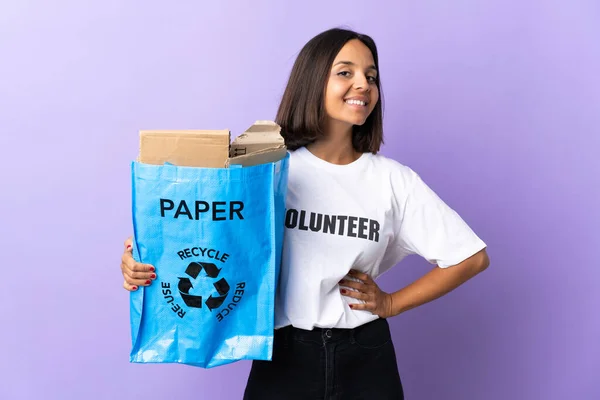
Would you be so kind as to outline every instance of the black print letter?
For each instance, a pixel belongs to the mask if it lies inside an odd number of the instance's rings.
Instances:
[[[359,218],[359,226],[358,237],[363,239],[367,239],[368,237],[365,232],[367,230],[368,224],[367,226],[368,220],[367,218]]]
[[[160,199],[160,203],[161,217],[165,217],[165,211],[167,210],[171,210],[174,208],[174,204],[173,201],[166,199]]]
[[[310,219],[310,227],[311,231],[315,232],[319,232],[321,229],[322,223],[322,219],[323,215],[321,214],[316,214],[313,212],[311,212]],[[316,217],[316,224],[315,221],[315,215]]]
[[[308,228],[305,224],[306,213],[303,209],[302,211],[301,209],[300,214],[299,227],[298,225],[299,230],[303,230],[307,232]]]
[[[289,209],[286,214],[285,226],[289,229],[292,229],[296,227],[298,218],[298,214],[297,210],[293,209]]]
[[[336,222],[336,216],[333,216],[325,215],[324,220],[324,233],[328,233],[335,234]]]
[[[339,228],[338,235],[342,235],[344,234],[345,222],[348,217],[346,216],[338,216],[338,219],[340,222]]]
[[[192,215],[185,201],[183,200],[182,200],[179,205],[177,210],[174,216],[174,218],[178,218],[179,215],[182,214],[186,215],[191,220],[193,219]]]
[[[198,220],[199,220],[200,214],[209,210],[209,205],[207,202],[203,201],[196,201],[195,204],[195,219]],[[200,207],[201,205],[202,207],[202,208]]]
[[[357,217],[354,217],[350,216],[348,220],[348,236],[351,237],[355,237],[357,236],[355,230],[357,226]]]
[[[373,241],[378,242],[379,238],[379,233],[380,225],[378,221],[372,220],[370,220],[370,225],[369,240]]]
[[[237,215],[240,220],[244,219],[241,213],[244,207],[244,203],[240,201],[232,201],[230,204],[230,218],[232,221],[234,213],[237,214]],[[239,205],[239,208],[235,207]]]
[[[212,213],[214,222],[215,221],[220,221],[228,219],[225,217],[219,217],[218,218],[217,213],[224,213],[225,211],[225,209],[217,209],[217,206],[220,205],[226,205],[226,202],[213,202],[213,211]]]

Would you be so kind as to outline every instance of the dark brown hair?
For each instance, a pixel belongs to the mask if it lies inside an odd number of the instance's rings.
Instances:
[[[377,69],[379,69],[377,48],[375,43],[371,37],[348,30],[337,28],[326,31],[311,39],[301,50],[294,64],[276,116],[276,121],[282,128],[282,135],[289,150],[294,150],[313,142],[324,135],[323,128],[326,115],[324,105],[324,94],[333,62],[338,53],[347,42],[354,39],[358,39],[370,49]],[[380,77],[379,72],[376,84],[379,90],[379,100],[363,125],[353,127],[352,141],[354,149],[359,152],[368,152],[377,153],[383,143],[383,95],[380,84]]]

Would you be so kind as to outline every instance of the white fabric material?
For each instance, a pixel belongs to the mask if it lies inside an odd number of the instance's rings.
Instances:
[[[328,328],[353,328],[379,318],[370,312],[350,309],[348,305],[359,301],[341,295],[338,283],[352,268],[367,273],[375,279],[410,254],[416,254],[443,268],[458,264],[484,248],[486,244],[475,234],[459,215],[441,200],[410,168],[383,156],[366,153],[349,165],[335,165],[322,160],[303,147],[291,153],[288,189],[286,206],[287,210],[281,273],[276,302],[275,328],[291,325],[310,330],[315,327]]]

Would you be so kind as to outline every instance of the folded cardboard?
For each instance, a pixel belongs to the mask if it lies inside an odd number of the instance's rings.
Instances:
[[[282,159],[286,156],[287,150],[283,138],[280,133],[282,128],[274,122],[261,120],[256,122],[242,134],[235,138],[230,147],[230,152],[228,161],[228,165],[234,165],[249,166],[278,161]]]
[[[274,121],[257,121],[230,144],[230,130],[148,130],[140,131],[140,148],[138,162],[157,165],[168,163],[178,166],[221,168],[227,168],[232,165],[249,166],[278,161],[284,158],[287,151],[283,138],[280,133],[281,129]]]
[[[140,145],[138,161],[142,163],[160,165],[166,162],[179,166],[212,167],[223,167],[229,155],[230,135],[228,130],[176,130],[171,131],[165,130],[149,130],[140,132]]]

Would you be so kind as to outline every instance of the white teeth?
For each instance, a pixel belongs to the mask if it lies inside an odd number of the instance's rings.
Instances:
[[[358,100],[346,100],[346,103],[354,105],[358,105],[365,106],[366,104],[365,102]]]

